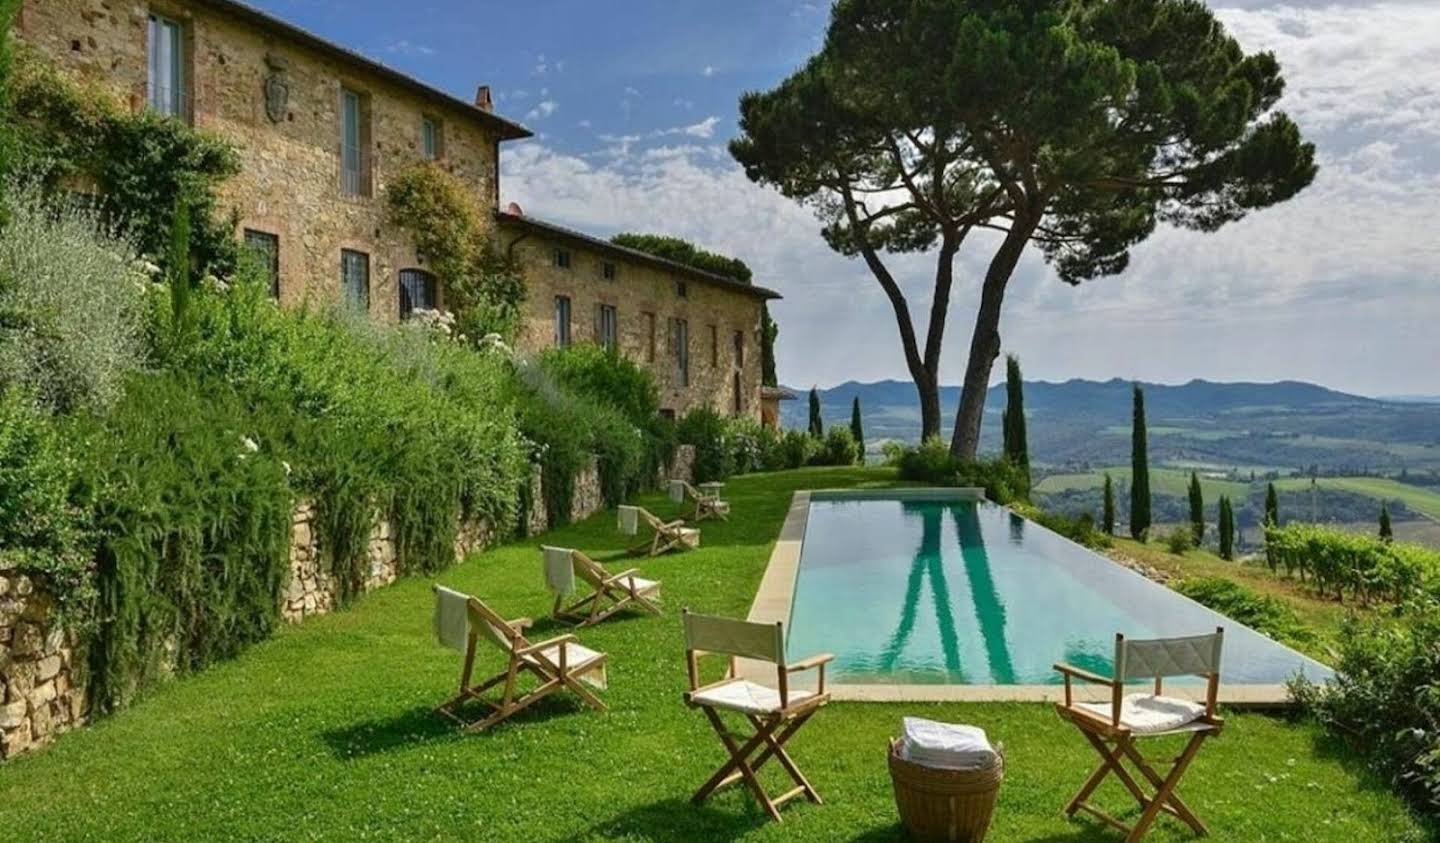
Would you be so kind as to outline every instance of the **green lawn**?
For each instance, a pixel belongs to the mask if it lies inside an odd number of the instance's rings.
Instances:
[[[1388,478],[1366,477],[1320,477],[1316,482],[1320,487],[1362,494],[1381,500],[1401,500],[1410,509],[1440,520],[1440,493],[1431,489],[1399,482]],[[1277,491],[1302,492],[1309,489],[1311,481],[1307,478],[1289,478],[1276,481]]]
[[[899,834],[884,757],[886,743],[905,713],[979,724],[1004,743],[1010,767],[990,838],[991,843],[1118,841],[1118,836],[1092,823],[1063,819],[1059,810],[1090,769],[1092,751],[1044,705],[834,704],[820,713],[792,744],[795,757],[828,802],[824,806],[790,803],[783,824],[771,824],[742,791],[732,789],[699,809],[687,797],[722,760],[722,750],[702,718],[679,701],[685,682],[678,612],[680,606],[744,616],[794,489],[888,482],[883,470],[826,469],[735,479],[727,490],[736,512],[730,524],[705,524],[703,550],[644,563],[643,570],[664,579],[667,613],[663,618],[623,618],[580,632],[582,642],[611,654],[610,712],[598,714],[556,697],[485,735],[461,735],[429,711],[455,683],[460,658],[431,640],[429,580],[409,579],[365,597],[355,608],[292,628],[230,663],[159,689],[136,707],[0,768],[0,838],[7,840],[459,840],[493,841],[678,840],[891,840]],[[1421,841],[1425,837],[1394,797],[1314,727],[1260,714],[1230,714],[1227,732],[1194,763],[1184,793],[1219,841]],[[534,539],[487,552],[443,574],[439,581],[482,595],[503,615],[543,617],[547,607]],[[611,515],[604,514],[544,538],[602,553],[620,547]],[[1192,839],[1164,820],[1148,839],[1159,843]],[[1124,808],[1123,792],[1107,791],[1111,806]],[[536,635],[557,632],[542,620]],[[645,501],[668,513],[657,495]]]

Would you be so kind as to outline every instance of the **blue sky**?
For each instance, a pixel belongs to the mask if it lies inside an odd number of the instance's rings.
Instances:
[[[1004,350],[1020,354],[1029,378],[1118,377],[1160,381],[1305,379],[1364,394],[1440,393],[1440,117],[1440,3],[1220,0],[1211,7],[1247,50],[1275,50],[1289,83],[1282,103],[1318,148],[1322,174],[1299,198],[1210,235],[1161,230],[1138,248],[1126,273],[1070,289],[1033,253],[1026,255],[1010,287],[1002,330]],[[725,151],[742,91],[773,86],[817,49],[828,15],[828,4],[795,0],[716,2],[464,2],[460,0],[252,0],[256,5],[468,99],[478,83],[492,85],[500,112],[531,127],[538,137],[502,147],[501,202],[518,201],[528,213],[606,235],[622,229],[671,233],[746,259],[762,282],[787,296],[772,309],[781,324],[780,379],[799,386],[906,376],[890,307],[862,264],[835,256],[823,245],[812,213],[747,180]],[[941,380],[957,383],[962,373],[980,274],[992,245],[977,239],[959,259]],[[921,257],[893,263],[921,322],[934,270]]]

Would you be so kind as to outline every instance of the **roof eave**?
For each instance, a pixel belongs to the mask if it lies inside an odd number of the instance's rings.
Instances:
[[[525,215],[518,215],[497,209],[494,214],[500,222],[521,225],[607,253],[687,276],[692,279],[766,301],[783,299],[780,293],[767,288],[700,270],[684,264],[638,250],[612,243],[603,239]]]
[[[533,132],[522,125],[484,109],[398,70],[238,0],[200,0],[205,4],[261,27],[274,31],[308,46],[362,67],[393,82],[451,107],[459,109],[496,132],[500,140],[515,140],[533,137]]]

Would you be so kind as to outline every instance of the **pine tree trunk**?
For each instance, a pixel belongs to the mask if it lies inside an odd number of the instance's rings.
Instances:
[[[1037,223],[1016,219],[990,264],[982,288],[980,305],[977,313],[951,446],[951,454],[961,460],[974,460],[978,449],[985,401],[992,369],[1001,347],[999,325],[1006,286]]]
[[[922,441],[941,435],[941,422],[938,378],[927,373],[914,379],[920,401],[922,429],[921,436]]]

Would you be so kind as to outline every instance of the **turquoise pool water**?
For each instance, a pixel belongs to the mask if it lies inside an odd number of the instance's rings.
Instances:
[[[817,493],[811,501],[788,630],[787,650],[791,659],[826,650],[837,655],[831,676],[844,683],[1032,685],[1059,683],[1052,663],[1063,660],[1107,675],[1112,665],[1115,632],[1138,638],[1201,634],[1222,625],[1226,631],[1221,681],[1239,684],[1281,684],[1299,671],[1314,680],[1328,679],[1332,673],[1325,666],[991,503],[953,500],[830,500]]]

